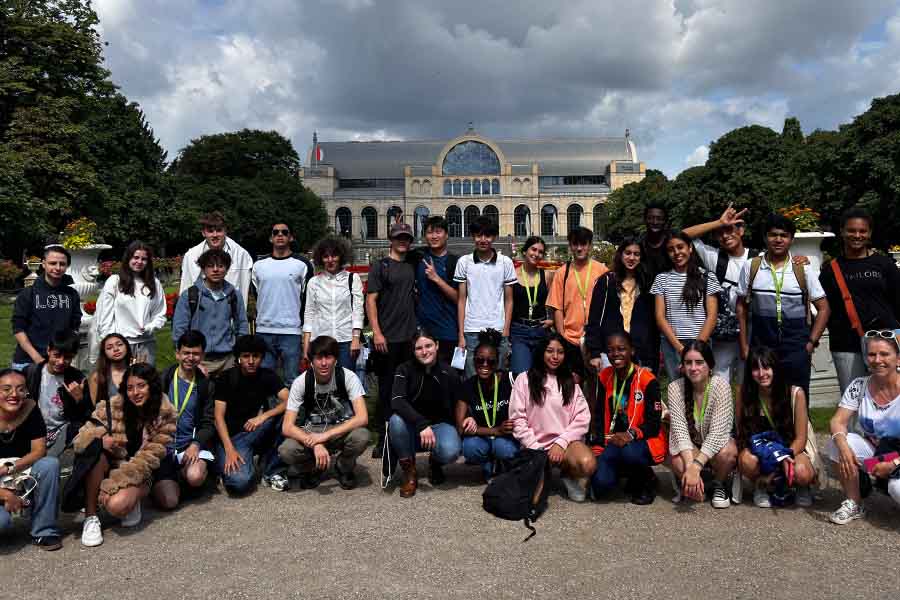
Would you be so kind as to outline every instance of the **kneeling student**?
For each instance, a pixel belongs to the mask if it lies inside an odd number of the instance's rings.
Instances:
[[[152,491],[154,502],[162,509],[173,510],[179,503],[183,485],[195,489],[204,485],[208,474],[208,463],[215,460],[208,447],[216,435],[215,428],[213,402],[210,396],[210,381],[198,367],[203,360],[206,341],[202,333],[192,329],[179,338],[175,355],[177,362],[162,374],[163,387],[176,411],[176,429],[173,441],[155,476]]]
[[[353,489],[357,483],[354,471],[357,458],[365,449],[369,441],[368,416],[362,383],[352,370],[337,366],[340,350],[339,342],[328,336],[319,336],[310,343],[308,355],[311,367],[295,379],[291,387],[282,426],[282,433],[286,439],[277,450],[281,458],[287,465],[295,465],[301,470],[301,489],[311,489],[317,487],[335,454],[334,464],[338,482],[343,489]]]

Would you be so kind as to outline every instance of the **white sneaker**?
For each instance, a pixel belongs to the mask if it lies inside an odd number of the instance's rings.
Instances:
[[[813,497],[809,486],[802,486],[797,488],[795,502],[798,507],[807,508],[811,507],[813,504]]]
[[[728,508],[731,503],[724,485],[720,483],[714,485],[711,501],[711,505],[715,508],[720,509]]]
[[[132,528],[140,524],[142,517],[141,504],[139,500],[134,508],[121,520],[121,526],[127,528]]]
[[[574,479],[564,477],[560,479],[564,485],[568,498],[573,501],[580,503],[586,501],[586,488]]]
[[[757,487],[754,492],[753,501],[755,506],[761,508],[771,508],[771,503],[769,493],[765,487]]]
[[[103,542],[102,530],[100,521],[98,517],[94,515],[95,516],[86,517],[84,521],[83,530],[81,540],[82,545],[88,547],[95,547],[101,545]]]
[[[829,520],[833,523],[841,525],[847,524],[853,520],[865,517],[865,511],[862,505],[850,499],[845,499],[842,503],[840,507],[829,516]]]
[[[276,474],[269,477],[264,477],[262,478],[264,485],[265,485],[276,491],[285,491],[290,489],[290,483],[288,479],[280,474]]]

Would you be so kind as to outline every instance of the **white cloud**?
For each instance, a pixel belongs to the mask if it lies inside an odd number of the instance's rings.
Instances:
[[[686,157],[684,162],[687,167],[700,166],[705,164],[709,156],[709,147],[705,145],[701,145],[696,148]]]

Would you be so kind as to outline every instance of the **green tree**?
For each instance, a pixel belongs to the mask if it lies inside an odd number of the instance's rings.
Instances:
[[[644,207],[651,202],[661,201],[671,184],[667,177],[659,170],[648,170],[644,179],[638,182],[628,184],[610,193],[607,202],[608,221],[607,219],[607,238],[617,242],[627,236],[644,231],[643,218]]]

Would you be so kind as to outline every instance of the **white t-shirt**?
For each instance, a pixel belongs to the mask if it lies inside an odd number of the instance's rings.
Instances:
[[[58,389],[64,386],[64,379],[62,375],[51,374],[47,365],[44,365],[41,381],[38,403],[47,428],[47,437],[49,441],[54,440],[59,430],[66,422],[63,416],[63,401]]]
[[[723,291],[727,292],[729,307],[732,312],[736,311],[737,287],[743,265],[750,260],[749,251],[745,248],[741,256],[728,255],[728,261],[725,274],[725,279],[720,284]],[[719,253],[719,248],[705,244],[702,240],[696,238],[693,242],[696,251],[704,267],[715,276]]]
[[[314,394],[314,406],[306,408],[307,414],[320,413],[330,421],[335,417],[343,412],[343,406],[337,396],[337,385],[334,375],[328,383],[321,384],[316,380]],[[287,411],[299,411],[302,405],[306,381],[306,371],[295,379],[290,389],[287,405]],[[365,391],[357,375],[348,369],[343,368],[344,380],[348,398],[351,403],[356,399],[364,396]]]
[[[885,406],[877,406],[870,394],[868,384],[870,376],[855,379],[845,391],[838,406],[856,412],[858,417],[858,431],[875,446],[880,439],[887,437],[900,437],[900,395]]]
[[[495,251],[493,259],[486,261],[479,260],[476,252],[459,257],[454,275],[454,281],[466,284],[467,295],[463,328],[464,332],[477,332],[490,328],[502,331],[505,323],[505,310],[504,297],[505,287],[513,285],[518,281],[512,259]]]
[[[650,290],[651,294],[664,296],[666,311],[666,319],[678,339],[695,339],[700,333],[705,322],[706,316],[705,298],[702,298],[698,304],[692,307],[686,306],[682,298],[682,294],[687,275],[671,270],[657,275]],[[719,294],[721,289],[714,275],[707,273],[706,296]]]

